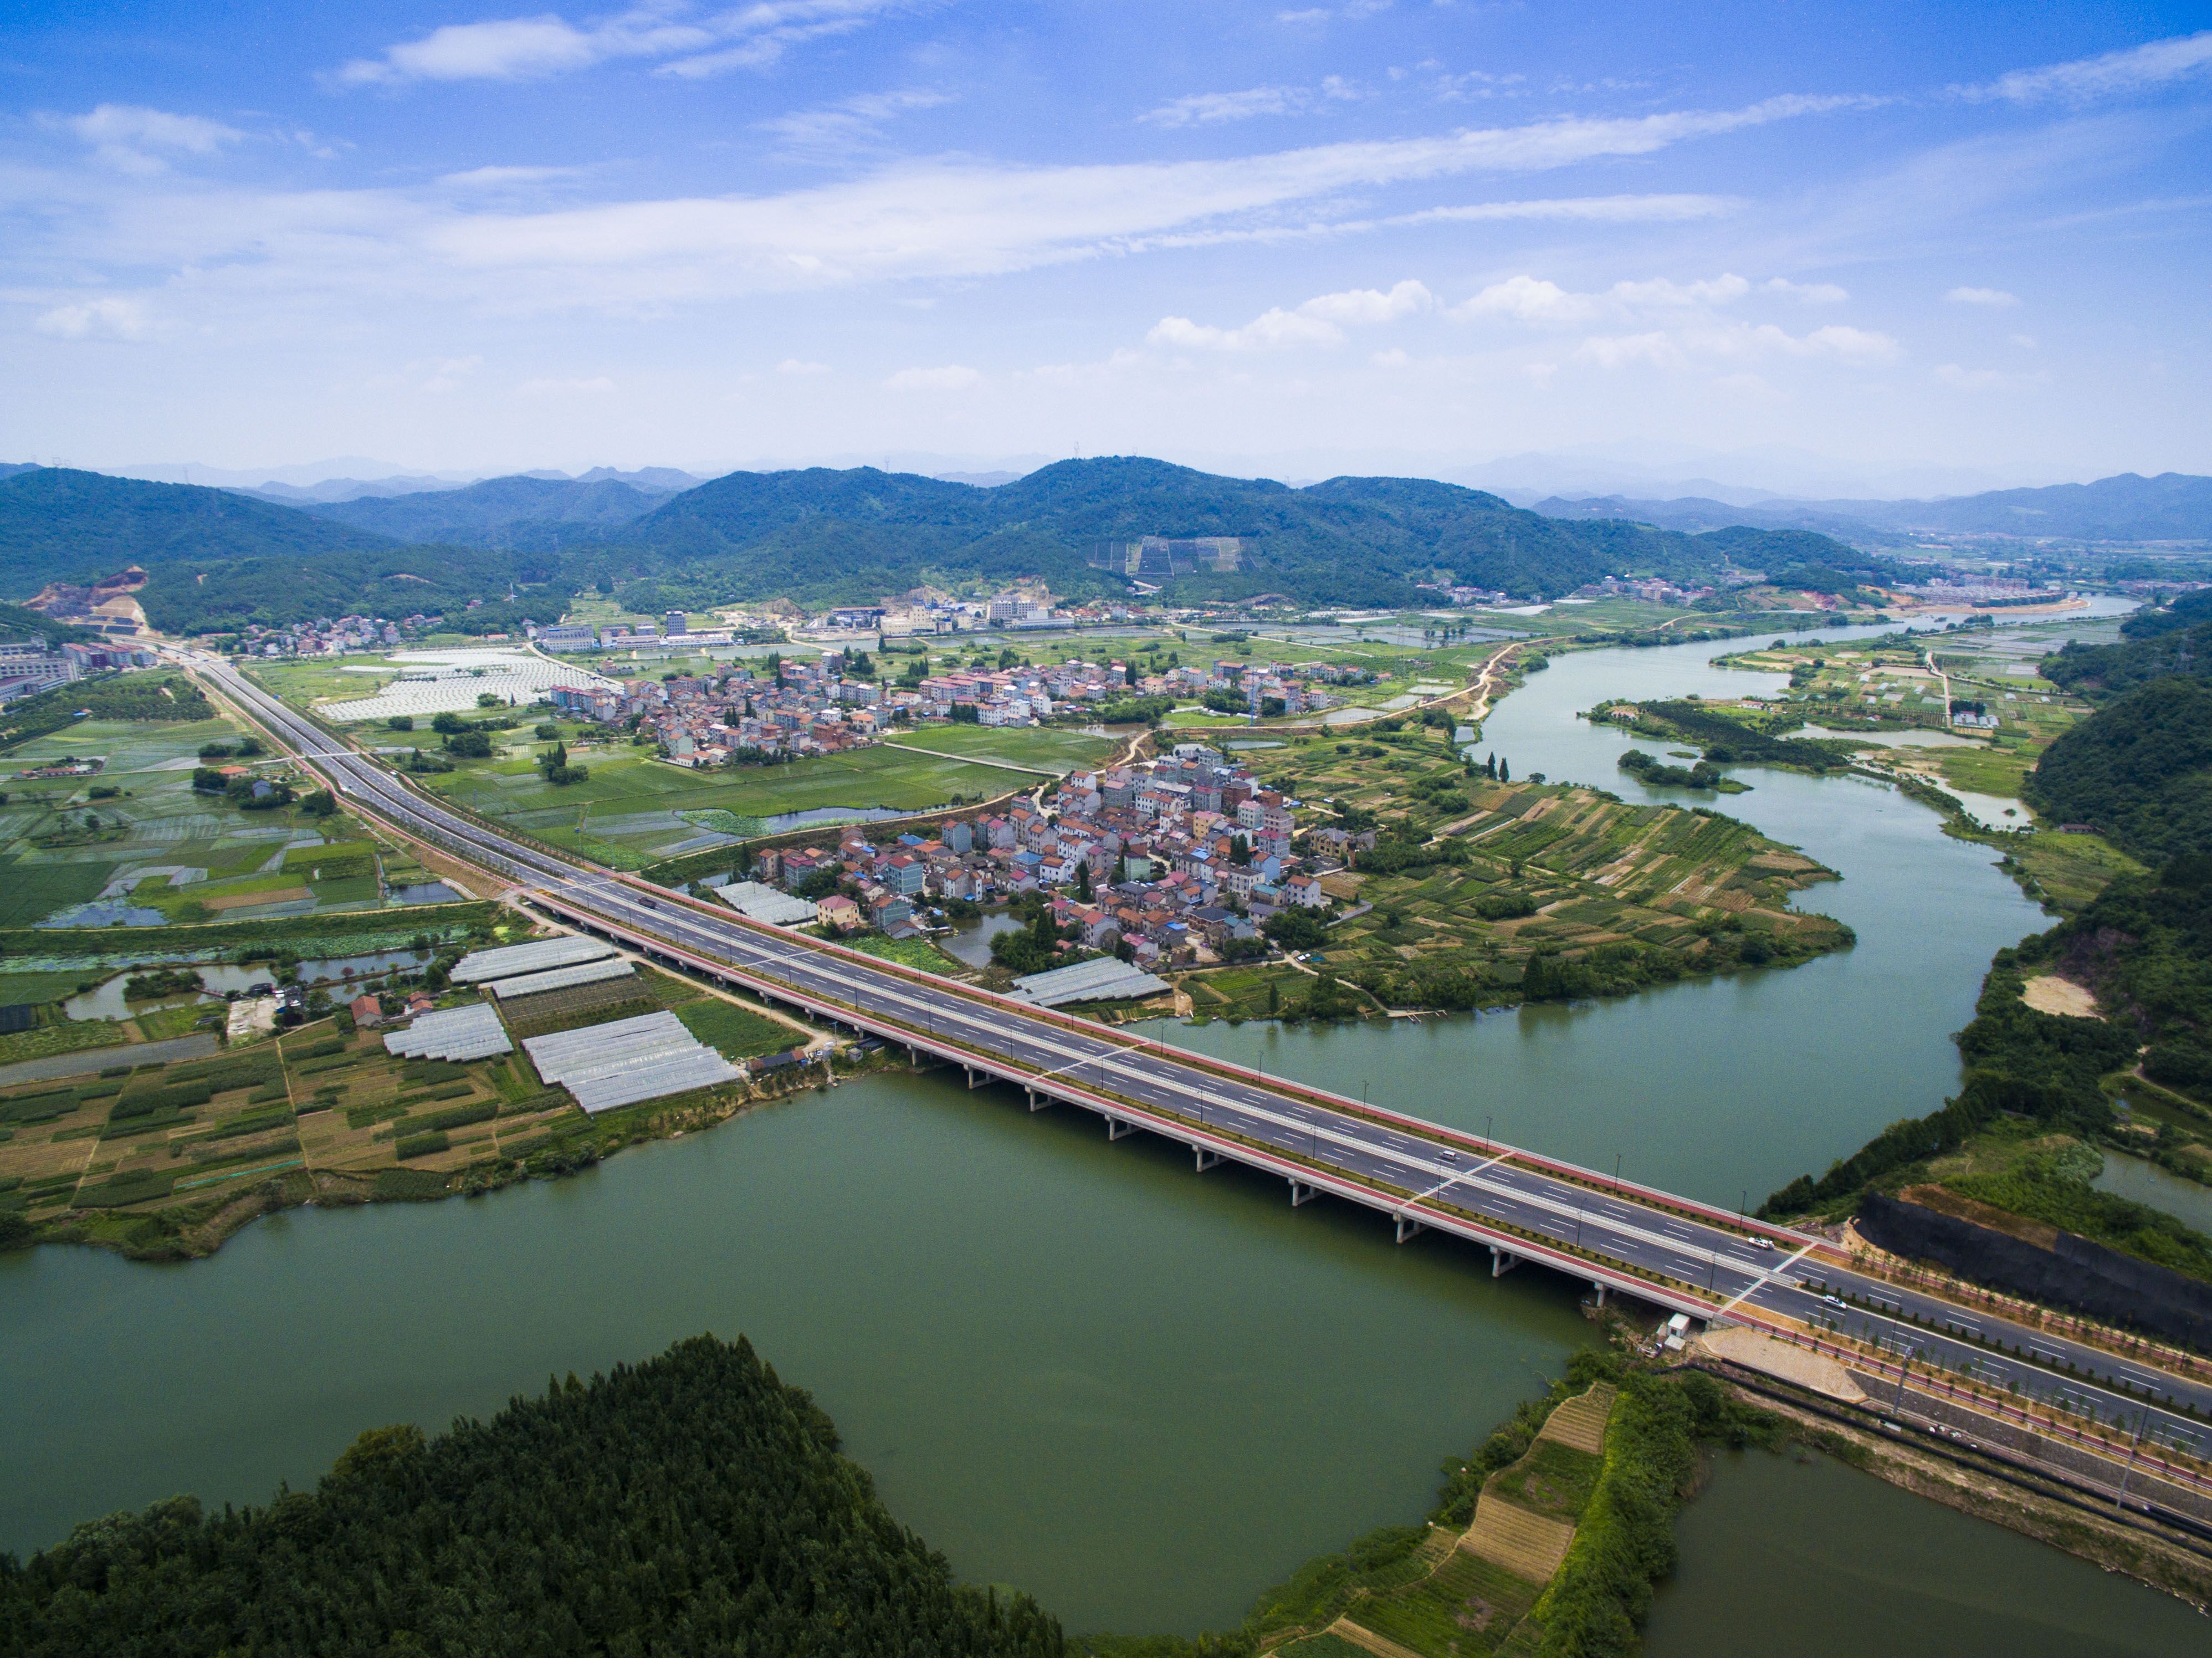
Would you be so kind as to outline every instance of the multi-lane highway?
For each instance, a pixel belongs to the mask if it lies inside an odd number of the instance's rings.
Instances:
[[[1695,1316],[1819,1325],[2128,1427],[2147,1423],[2153,1440],[2203,1452],[2208,1433],[2178,1411],[2212,1413],[2212,1387],[2136,1365],[2093,1348],[1851,1272],[1815,1240],[1474,1138],[1455,1130],[1240,1069],[763,926],[516,840],[426,795],[246,680],[221,659],[191,653],[188,665],[333,783],[349,805],[501,878],[547,911],[885,1038],[1027,1089],[1033,1102],[1060,1100],[1100,1113],[1115,1133],[1141,1127],[1191,1145],[1199,1169],[1226,1158],[1284,1177],[1294,1201],[1327,1192],[1389,1214],[1401,1239],[1431,1229],[1490,1246],[1494,1266],[1529,1260]]]

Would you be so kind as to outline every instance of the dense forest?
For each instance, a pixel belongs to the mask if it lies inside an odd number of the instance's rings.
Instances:
[[[836,1429],[804,1391],[784,1385],[747,1344],[701,1336],[607,1376],[554,1382],[543,1398],[517,1399],[488,1423],[463,1420],[432,1440],[410,1426],[364,1432],[312,1491],[284,1491],[266,1506],[212,1513],[188,1497],[88,1523],[26,1564],[0,1555],[0,1651],[28,1658],[89,1655],[412,1655],[458,1658],[489,1654],[815,1655],[818,1658],[1060,1658],[1061,1629],[1030,1600],[956,1585],[946,1561],[888,1514],[864,1470],[839,1454]]]
[[[1130,580],[1094,550],[1151,535],[1242,539],[1234,568],[1199,568],[1165,580],[1171,603],[1285,594],[1300,604],[1395,606],[1431,601],[1414,584],[1440,579],[1547,598],[1611,574],[1707,581],[1724,568],[1787,569],[1831,586],[1880,577],[1887,567],[1824,536],[1736,528],[1694,536],[1626,521],[1549,519],[1475,490],[1421,479],[1337,478],[1306,488],[1215,476],[1140,458],[1061,462],[996,489],[865,468],[735,474],[662,498],[616,481],[496,479],[468,489],[295,508],[235,493],[37,467],[0,479],[0,594],[26,598],[50,580],[87,581],[135,562],[150,573],[139,599],[157,627],[189,633],[363,610],[390,615],[458,610],[472,598],[489,602],[469,619],[472,631],[556,616],[574,590],[604,582],[637,611],[785,597],[806,604],[872,600],[927,584],[952,586],[1042,577],[1060,595],[1128,597]]]

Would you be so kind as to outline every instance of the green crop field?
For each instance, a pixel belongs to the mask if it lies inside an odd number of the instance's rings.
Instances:
[[[787,1024],[714,996],[702,995],[678,1007],[677,1016],[700,1042],[720,1051],[726,1059],[738,1060],[787,1050],[807,1039]]]
[[[999,796],[1024,786],[1022,776],[995,768],[912,752],[888,744],[777,766],[696,772],[658,760],[644,748],[571,747],[571,759],[591,773],[585,782],[555,786],[526,758],[461,762],[454,771],[423,780],[441,794],[486,817],[507,821],[532,835],[623,867],[635,868],[701,835],[701,826],[676,817],[677,813],[724,811],[738,818],[765,818],[789,811],[875,806],[908,812]]]
[[[1121,743],[1073,730],[1043,727],[989,727],[963,725],[930,726],[897,733],[888,739],[887,747],[906,746],[1060,772],[1101,763],[1120,750]]]

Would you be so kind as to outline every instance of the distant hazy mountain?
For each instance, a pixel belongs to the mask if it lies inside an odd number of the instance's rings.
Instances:
[[[2131,542],[2212,537],[2212,477],[2169,472],[2148,478],[2129,472],[2085,484],[2063,484],[2039,489],[2001,490],[1965,497],[1921,502],[1882,502],[1880,512],[1863,513],[1866,503],[1822,503],[1838,510],[1856,506],[1870,521],[1906,528],[1929,528],[1954,531]]]
[[[950,471],[928,474],[939,481],[963,483],[979,488],[994,488],[1014,482],[1026,474],[1008,471],[975,472]]]
[[[668,489],[646,490],[609,475],[577,480],[518,475],[438,491],[301,506],[317,516],[404,541],[507,548],[548,549],[603,537],[632,522],[669,498]],[[655,474],[688,479],[688,475],[653,468]]]
[[[236,492],[287,505],[308,505],[349,501],[362,498],[396,496],[429,491],[442,491],[465,487],[458,482],[425,475],[361,479],[343,477],[324,480],[307,486],[296,486],[270,479],[257,487],[239,489]]]
[[[702,477],[670,467],[647,467],[627,472],[607,467],[598,467],[575,476],[575,482],[585,483],[608,482],[623,483],[647,493],[671,494],[692,488],[708,480]]]
[[[1697,496],[1662,501],[1607,496],[1575,500],[1549,498],[1535,503],[1534,511],[1565,519],[1624,519],[1693,532],[1738,523],[1777,529],[1803,529],[1861,542],[1895,542],[1926,531],[2123,542],[2212,539],[2212,477],[2168,472],[2149,479],[2130,472],[2086,484],[2066,484],[1923,501],[1795,501],[1776,498],[1740,507]]]
[[[1814,503],[1771,499],[1752,505],[1733,505],[1720,500],[1694,495],[1665,500],[1640,500],[1616,495],[1578,499],[1548,497],[1533,502],[1530,510],[1552,517],[1571,519],[1626,519],[1689,533],[1700,533],[1735,525],[1812,531],[1867,544],[1899,544],[1907,539],[1900,531],[1881,529],[1867,519],[1831,508],[1863,507],[1870,503]]]

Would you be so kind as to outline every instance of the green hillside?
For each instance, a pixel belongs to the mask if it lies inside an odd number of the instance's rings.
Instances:
[[[1090,568],[1085,556],[1095,544],[1158,535],[1177,537],[1238,537],[1247,542],[1237,571],[1200,571],[1169,583],[1168,601],[1244,598],[1274,590],[1309,604],[1393,606],[1421,601],[1413,584],[1444,572],[1458,580],[1532,598],[1553,597],[1606,574],[1638,572],[1689,580],[1709,574],[1729,559],[1864,568],[1864,556],[1823,537],[1734,529],[1700,537],[1618,521],[1571,522],[1542,518],[1479,491],[1422,479],[1340,478],[1297,490],[1273,482],[1224,477],[1139,457],[1061,462],[993,489],[867,469],[732,474],[674,497],[602,549],[577,551],[577,568],[617,578],[649,574],[673,599],[714,590],[726,598],[862,601],[930,580],[945,583],[1038,575],[1065,593],[1127,592],[1120,574]]]
[[[1095,547],[1148,537],[1242,538],[1237,568],[1202,568],[1165,581],[1168,601],[1231,600],[1279,592],[1303,604],[1393,607],[1427,602],[1413,584],[1442,577],[1530,598],[1553,598],[1606,574],[1638,574],[1698,581],[1728,565],[1815,570],[1838,588],[1872,572],[1868,558],[1821,536],[1735,527],[1695,536],[1621,520],[1548,519],[1474,489],[1420,479],[1340,478],[1308,488],[1216,476],[1138,457],[1062,462],[995,489],[865,468],[731,474],[660,501],[621,482],[496,479],[466,489],[298,509],[223,491],[39,468],[0,480],[0,596],[26,597],[50,580],[87,580],[135,562],[150,574],[139,601],[164,631],[199,632],[353,611],[460,614],[469,598],[490,600],[465,621],[475,632],[556,617],[575,589],[605,580],[637,611],[787,596],[803,604],[872,600],[927,583],[955,587],[1037,576],[1066,596],[1127,596],[1133,589],[1121,568],[1092,568]]]
[[[649,492],[615,480],[575,481],[518,476],[491,479],[464,488],[322,504],[301,504],[301,511],[360,530],[410,543],[436,543],[508,549],[548,550],[604,537],[653,509],[667,498],[667,491]]]
[[[182,560],[205,562],[258,556],[313,557],[333,551],[386,546],[387,541],[293,510],[218,489],[149,483],[76,470],[39,467],[0,480],[0,596],[26,598],[50,581],[87,582],[136,563],[149,569]]]

